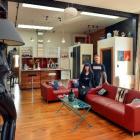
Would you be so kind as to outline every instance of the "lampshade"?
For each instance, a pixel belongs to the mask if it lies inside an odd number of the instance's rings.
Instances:
[[[1,42],[9,46],[20,46],[24,45],[24,43],[19,34],[16,30],[16,29],[12,23],[7,19],[0,19],[0,42]]]

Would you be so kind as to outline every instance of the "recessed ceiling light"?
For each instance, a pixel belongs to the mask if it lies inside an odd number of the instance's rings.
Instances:
[[[50,43],[52,41],[49,39],[48,38],[47,43]]]
[[[44,35],[44,33],[42,32],[37,32],[38,35]]]
[[[46,30],[52,30],[53,28],[54,27],[43,26],[29,25],[22,24],[18,24],[18,28],[32,29]]]
[[[96,13],[84,12],[79,13],[83,15],[93,16],[107,18],[116,19],[120,17],[117,16],[108,15]]]
[[[43,43],[43,40],[41,39],[37,41],[40,43]]]
[[[37,9],[48,10],[53,11],[64,12],[64,9],[60,8],[51,7],[45,6],[36,5],[23,3],[22,6],[23,7]]]

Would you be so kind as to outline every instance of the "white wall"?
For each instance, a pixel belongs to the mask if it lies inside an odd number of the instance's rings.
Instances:
[[[80,51],[80,64],[81,62],[80,67],[81,72],[82,71],[84,64],[82,64],[82,56],[85,55],[91,55],[91,64],[93,61],[93,44],[81,44]]]
[[[45,33],[44,36],[44,46],[47,47],[67,47],[71,46],[72,42],[72,35],[68,33],[65,33],[64,36],[66,42],[64,43],[61,42],[63,37],[62,33],[61,32],[59,33]],[[48,38],[51,42],[47,43],[49,42],[47,42]]]
[[[79,44],[71,46],[70,48],[69,46],[69,51],[70,65],[71,73],[71,77],[73,77],[73,57],[71,57],[71,53],[73,52],[73,48],[79,46],[80,46],[80,62],[79,67],[80,65],[80,72],[81,72],[83,68],[82,59],[82,55],[85,55],[83,54],[87,55],[91,55],[91,63],[93,59],[93,44],[89,44],[79,43]]]
[[[44,56],[45,56],[47,49],[47,47],[66,47],[64,48],[71,46],[73,43],[73,38],[72,34],[66,33],[65,32],[64,36],[66,43],[62,43],[61,41],[63,37],[62,33],[52,33],[46,32],[46,34],[45,32],[43,36],[44,44],[43,42],[44,46],[43,44],[44,48]],[[22,29],[18,30],[25,43],[25,45],[23,46],[29,47],[33,47],[33,56],[37,56],[37,32],[34,30],[20,30]],[[51,42],[48,43],[47,40],[49,39]],[[35,40],[33,41],[31,41],[31,38]]]
[[[25,43],[26,44],[22,47],[26,46],[24,47],[32,47],[33,49],[32,48],[33,53],[33,57],[35,55],[37,55],[37,35],[35,30],[20,30],[22,29],[18,30],[18,31],[22,38]],[[30,40],[33,39],[33,41]]]
[[[132,74],[133,66],[133,39],[131,38],[125,37],[121,38],[123,37],[117,37],[115,40],[115,47],[114,49],[115,53],[114,57],[115,55],[115,75],[118,76],[122,75],[123,76],[124,74],[128,74],[126,75]],[[118,53],[117,55],[118,51],[126,51],[130,50],[131,52],[131,56],[130,60],[132,61],[118,61],[118,57],[117,59]]]

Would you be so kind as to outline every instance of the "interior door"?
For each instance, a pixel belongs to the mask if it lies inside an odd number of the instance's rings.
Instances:
[[[112,84],[112,69],[113,71],[112,66],[112,48],[107,48],[105,49],[101,49],[101,61],[105,66],[106,71],[107,75],[107,79],[110,84]]]
[[[80,72],[80,46],[76,46],[78,47],[74,47],[73,50],[73,78],[79,78]]]

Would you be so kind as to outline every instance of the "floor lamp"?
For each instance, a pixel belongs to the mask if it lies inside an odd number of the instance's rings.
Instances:
[[[7,79],[7,75],[9,71],[9,69],[6,58],[4,50],[5,50],[7,46],[19,46],[24,45],[24,43],[23,41],[16,30],[13,24],[7,19],[0,19],[0,114],[1,114],[3,118],[3,123],[4,121],[2,128],[1,136],[1,140],[14,140],[15,138],[16,120],[17,116],[15,106],[12,98],[11,97],[7,88],[7,82],[6,84]]]

